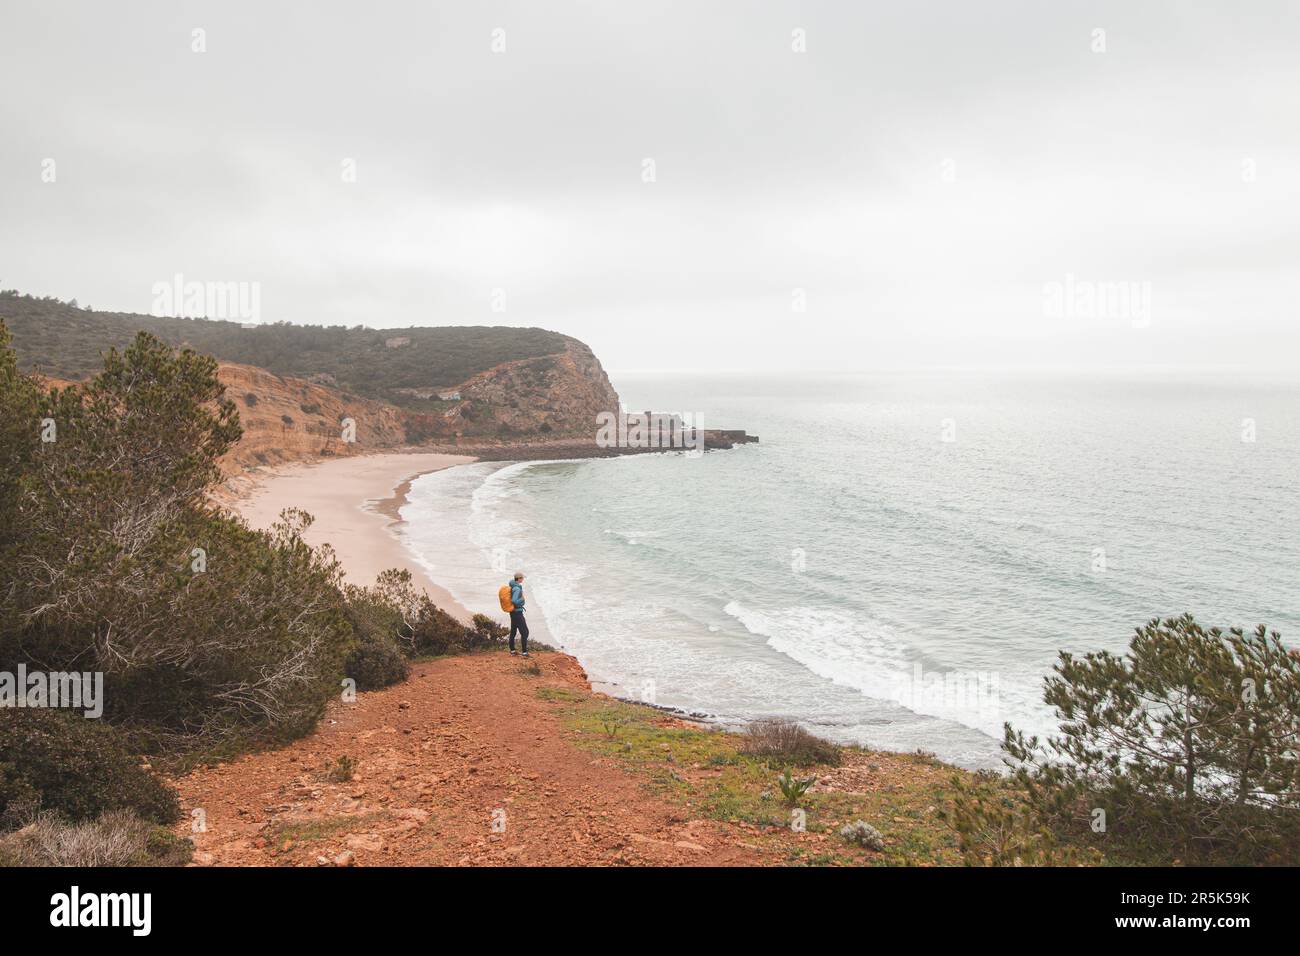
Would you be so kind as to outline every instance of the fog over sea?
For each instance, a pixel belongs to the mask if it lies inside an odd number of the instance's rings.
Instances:
[[[1059,651],[1123,650],[1137,624],[1190,609],[1204,625],[1268,625],[1300,644],[1300,386],[1218,376],[947,373],[898,373],[843,377],[682,376],[639,373],[611,376],[629,408],[698,413],[706,427],[745,428],[762,442],[697,458],[671,454],[573,462],[479,463],[422,476],[411,488],[401,533],[432,575],[469,608],[502,618],[495,591],[517,567],[527,572],[529,622],[536,637],[578,656],[594,682],[611,692],[736,722],[762,715],[793,716],[828,738],[890,749],[922,749],[967,766],[996,766],[1002,723],[1039,733],[1054,727],[1040,688]]]

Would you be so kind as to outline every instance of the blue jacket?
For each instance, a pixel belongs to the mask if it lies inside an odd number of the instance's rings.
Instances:
[[[523,611],[525,606],[525,601],[522,584],[512,579],[509,583],[511,591],[511,600],[514,605],[514,609],[518,611]]]

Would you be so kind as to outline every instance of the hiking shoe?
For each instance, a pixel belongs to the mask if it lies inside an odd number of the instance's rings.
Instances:
[[[515,656],[517,652],[515,650],[511,649],[509,653],[510,653],[511,656]]]
[[[530,655],[526,652],[523,652],[522,656],[525,658],[528,658],[529,656]]]

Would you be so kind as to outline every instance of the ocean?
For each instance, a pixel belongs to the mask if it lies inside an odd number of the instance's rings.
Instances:
[[[1205,625],[1268,625],[1300,645],[1300,387],[1232,377],[935,373],[805,377],[614,375],[614,383],[630,409],[691,412],[708,428],[745,428],[762,442],[696,457],[676,453],[578,461],[471,464],[423,476],[411,486],[401,534],[423,565],[467,607],[502,618],[495,593],[513,570],[525,570],[532,636],[574,654],[602,690],[735,724],[760,716],[792,717],[829,739],[893,750],[925,750],[966,767],[997,767],[1003,722],[1042,735],[1056,726],[1041,687],[1060,651],[1123,650],[1137,625],[1190,610]]]

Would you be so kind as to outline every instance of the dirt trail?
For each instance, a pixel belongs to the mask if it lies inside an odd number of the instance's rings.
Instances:
[[[198,770],[177,782],[186,811],[201,807],[207,832],[192,833],[198,863],[206,865],[759,865],[763,858],[714,821],[690,818],[689,811],[648,794],[641,781],[614,763],[583,751],[565,737],[553,707],[536,694],[540,685],[590,691],[585,675],[573,657],[547,652],[526,661],[500,652],[415,664],[408,682],[381,691],[359,694],[355,704],[335,704],[316,732],[282,750],[245,756],[227,764]],[[344,755],[358,761],[351,782],[328,782],[325,770]],[[524,673],[529,662],[540,666],[541,676]]]

